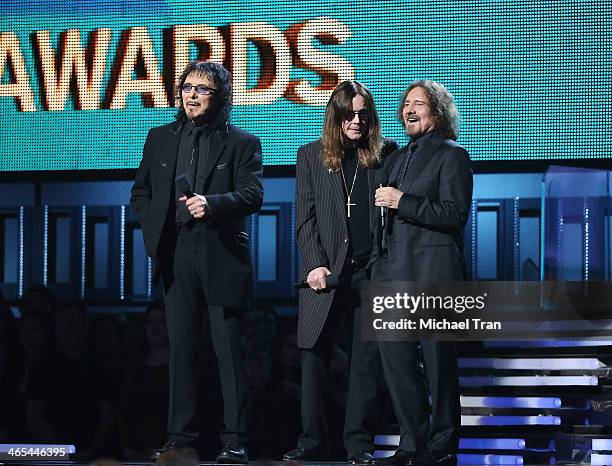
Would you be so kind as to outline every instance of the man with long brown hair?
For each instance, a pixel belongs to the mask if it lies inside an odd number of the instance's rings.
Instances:
[[[359,288],[368,279],[374,217],[374,172],[385,155],[395,150],[396,144],[381,137],[380,124],[372,95],[366,87],[355,81],[346,81],[339,84],[332,94],[327,105],[322,138],[299,148],[296,173],[297,239],[302,255],[301,277],[307,286],[299,291],[298,345],[302,350],[302,390],[301,407],[303,432],[299,439],[297,448],[285,454],[283,460],[297,461],[326,459],[330,455],[328,410],[329,386],[329,366],[334,340],[342,317],[356,318],[354,328],[359,329]],[[378,355],[371,342],[362,342],[358,330],[353,337],[352,363],[345,430],[345,442],[350,462],[365,465],[373,461],[371,437],[364,424],[376,397],[377,379],[370,376],[365,380],[357,380],[358,374],[369,374],[371,366],[378,363]],[[336,283],[337,287],[327,286]]]
[[[410,140],[409,144],[389,156],[382,170],[390,185],[376,189],[376,206],[387,209],[386,229],[376,231],[376,260],[372,269],[372,278],[378,281],[437,282],[464,281],[467,277],[464,252],[464,228],[469,216],[472,197],[473,181],[468,151],[456,142],[458,136],[459,114],[451,94],[442,84],[427,79],[411,83],[401,97],[397,115]],[[430,339],[420,340],[420,349],[416,341],[380,341],[379,346],[383,371],[400,429],[399,447],[394,455],[381,462],[381,466],[455,466],[461,418],[457,361],[455,343]]]

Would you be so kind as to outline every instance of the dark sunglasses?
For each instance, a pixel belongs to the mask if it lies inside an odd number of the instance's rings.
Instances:
[[[367,109],[363,109],[359,111],[347,111],[345,115],[344,114],[344,119],[347,121],[352,121],[356,115],[358,116],[360,121],[368,120],[370,117],[370,111]]]
[[[188,93],[192,91],[191,90],[195,88],[197,94],[202,95],[208,95],[216,93],[216,89],[212,89],[208,87],[201,84],[197,85],[193,85],[186,83],[181,88],[184,93]]]

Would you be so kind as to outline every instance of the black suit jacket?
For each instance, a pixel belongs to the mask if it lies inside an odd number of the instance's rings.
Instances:
[[[340,275],[346,261],[349,244],[348,227],[343,183],[340,171],[332,171],[324,168],[321,158],[322,145],[321,141],[316,141],[303,146],[298,150],[296,172],[296,200],[297,212],[296,227],[297,241],[302,257],[300,279],[305,280],[309,272],[315,268],[325,265],[334,275]],[[335,294],[335,289],[319,293],[309,288],[299,290],[298,348],[313,348],[324,326]],[[374,169],[367,169],[370,204],[370,226],[375,221],[374,192]],[[394,150],[397,146],[394,141],[385,140],[382,157]]]
[[[434,135],[414,155],[408,167],[401,186],[396,187],[403,193],[396,211],[389,209],[388,219],[393,233],[388,238],[388,261],[378,261],[373,265],[372,276],[374,280],[384,277],[396,281],[453,281],[466,279],[466,273],[463,242],[464,238],[464,228],[470,212],[472,196],[473,180],[467,151],[453,141]],[[403,154],[408,148],[404,147],[390,155],[381,169],[385,171],[384,178],[395,180],[402,164]],[[374,243],[378,256],[381,252],[382,232],[378,228]]]
[[[215,130],[211,136],[209,153],[206,160],[204,172],[205,183],[203,193],[209,203],[209,216],[205,221],[205,243],[207,263],[206,294],[209,304],[232,307],[244,307],[249,305],[252,291],[252,270],[249,252],[248,236],[244,228],[244,221],[247,216],[256,212],[261,208],[263,197],[261,144],[258,138],[231,125],[221,130]],[[135,212],[142,227],[147,254],[153,259],[157,272],[167,273],[172,264],[160,259],[168,256],[174,246],[174,186],[176,162],[182,126],[180,121],[149,130],[143,153],[131,193],[130,205]]]

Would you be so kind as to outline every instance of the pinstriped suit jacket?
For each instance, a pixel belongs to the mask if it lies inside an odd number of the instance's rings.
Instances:
[[[298,150],[296,172],[296,208],[297,212],[296,227],[297,241],[302,257],[300,279],[305,280],[309,272],[317,267],[326,266],[334,275],[340,275],[346,260],[349,244],[346,205],[343,182],[340,171],[334,172],[324,168],[321,159],[322,144],[319,140],[303,146]],[[335,289],[318,293],[309,288],[299,290],[298,348],[312,348],[318,339],[328,315],[335,293]],[[370,226],[375,223],[374,190],[374,169],[366,169],[369,188],[370,206]],[[396,142],[385,140],[382,157],[398,148]]]

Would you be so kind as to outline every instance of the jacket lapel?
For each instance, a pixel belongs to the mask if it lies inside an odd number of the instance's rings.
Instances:
[[[227,141],[228,131],[215,130],[210,137],[210,147],[208,155],[205,161],[204,169],[203,173],[204,185],[205,186],[214,169],[217,164],[217,162],[223,153],[227,146]]]
[[[387,162],[389,163],[393,163],[391,169],[388,173],[387,186],[396,186],[394,184],[398,177],[399,171],[403,164],[402,163],[404,159],[408,146],[406,146],[401,149],[401,151],[396,154],[394,162]]]
[[[442,141],[434,135],[420,150],[418,148],[413,157],[413,158],[410,162],[408,167],[401,187],[397,187],[403,192],[409,192],[412,185],[427,164],[432,160],[433,156],[438,149]]]
[[[340,170],[335,171],[331,170],[327,170],[326,177],[330,185],[332,196],[334,201],[333,203],[338,211],[338,215],[344,220],[343,222],[346,226],[347,219],[347,215],[345,202],[344,197],[344,189],[343,185],[342,176]]]
[[[168,154],[167,167],[168,169],[163,172],[166,173],[172,178],[175,174],[179,146],[183,125],[181,122],[177,122],[169,126],[169,135],[164,141],[164,147],[158,152],[161,154]]]

